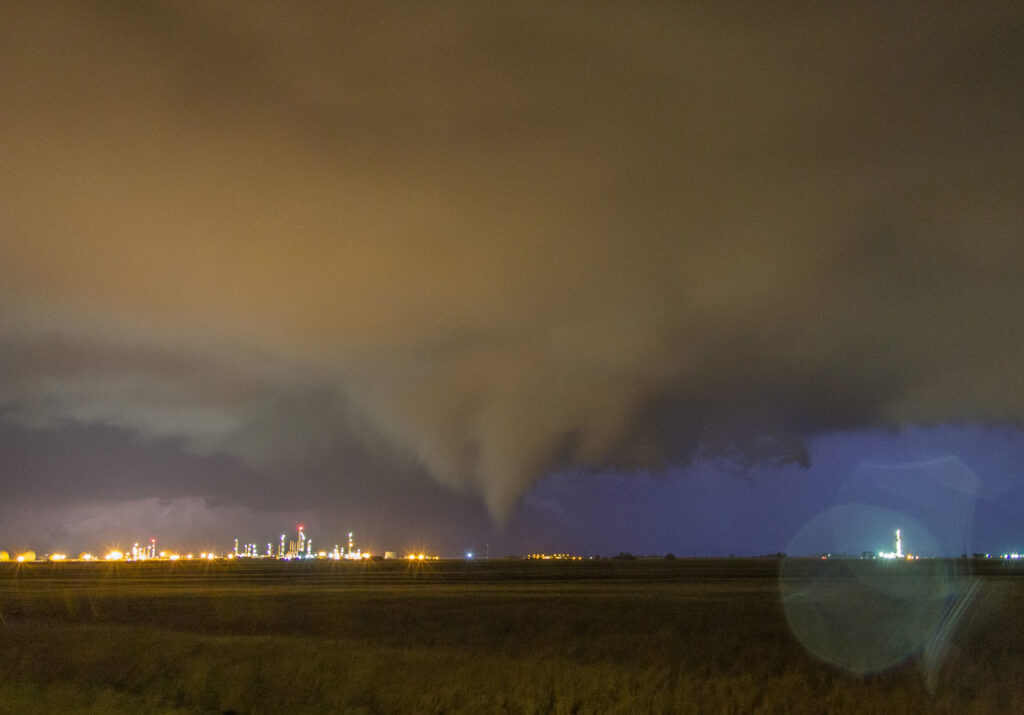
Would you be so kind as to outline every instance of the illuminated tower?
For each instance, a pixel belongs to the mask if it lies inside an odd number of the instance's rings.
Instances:
[[[312,552],[312,539],[308,539],[306,543],[306,557],[308,558],[311,556]]]
[[[347,549],[350,554],[353,552],[353,533],[349,531],[348,536],[348,549]]]
[[[305,544],[306,538],[304,532],[304,528],[301,524],[298,527],[298,538],[297,551],[300,556],[305,549]]]
[[[903,556],[901,540],[901,530],[897,529],[895,533],[896,535],[896,558],[902,558]]]
[[[278,557],[282,559],[285,555],[285,543],[286,535],[282,534],[280,538],[280,544],[278,553]]]
[[[234,541],[234,556],[237,557],[239,556],[239,542],[237,538]]]

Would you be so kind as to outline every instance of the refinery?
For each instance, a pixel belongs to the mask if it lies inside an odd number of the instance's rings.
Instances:
[[[232,547],[224,551],[210,550],[193,553],[159,549],[156,538],[151,538],[148,544],[140,545],[137,541],[130,549],[108,548],[97,553],[81,552],[77,556],[58,552],[40,555],[30,549],[13,553],[0,549],[0,562],[12,562],[23,563],[41,561],[56,562],[69,561],[92,562],[96,561],[121,562],[199,560],[272,559],[285,561],[319,559],[342,561],[366,561],[374,558],[397,559],[397,552],[385,551],[378,556],[356,547],[353,533],[348,531],[346,543],[342,544],[335,543],[330,550],[313,550],[313,540],[306,531],[302,524],[296,527],[295,538],[289,540],[286,534],[281,534],[278,540],[261,545],[256,543],[241,543],[235,538]],[[406,556],[408,560],[438,560],[438,556],[417,551]]]

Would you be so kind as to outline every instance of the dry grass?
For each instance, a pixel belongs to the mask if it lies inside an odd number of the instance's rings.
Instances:
[[[407,712],[587,713],[592,712],[1024,712],[1024,626],[1016,616],[1024,602],[1024,579],[988,577],[968,619],[955,635],[939,687],[928,693],[915,662],[866,678],[853,678],[813,660],[789,633],[779,600],[777,564],[771,561],[680,561],[674,562],[543,564],[517,562],[443,563],[413,567],[402,564],[38,565],[0,569],[0,669],[0,712],[236,712],[240,713]]]

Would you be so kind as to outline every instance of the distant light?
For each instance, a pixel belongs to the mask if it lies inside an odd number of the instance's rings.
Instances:
[[[58,554],[53,554],[49,557],[51,561],[61,561],[66,559],[66,555],[64,554],[56,553]]]
[[[117,550],[113,550],[106,555],[105,559],[109,561],[121,560],[124,556],[123,553]]]
[[[171,561],[175,561],[181,559],[180,555],[176,554],[172,554],[169,558]]]
[[[24,562],[25,560],[25,556],[23,555],[19,555],[16,557],[16,561],[19,562]]]
[[[473,558],[473,552],[467,552],[466,556],[468,560]]]

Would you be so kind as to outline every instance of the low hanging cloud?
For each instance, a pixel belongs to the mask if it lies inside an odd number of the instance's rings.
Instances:
[[[555,469],[650,469],[707,454],[732,454],[749,461],[806,462],[805,438],[832,429],[947,421],[1020,422],[1022,409],[1024,332],[1020,328],[1024,243],[1020,13],[1011,5],[977,8],[750,8],[729,13],[651,5],[609,8],[473,3],[442,8],[108,3],[36,4],[0,9],[6,37],[0,49],[0,136],[6,153],[0,169],[0,360],[6,375],[0,401],[5,419],[39,428],[65,420],[121,426],[157,438],[179,435],[197,455],[227,453],[274,474],[339,462],[378,483],[423,469],[444,484],[482,495],[494,515],[506,515],[533,480]]]

